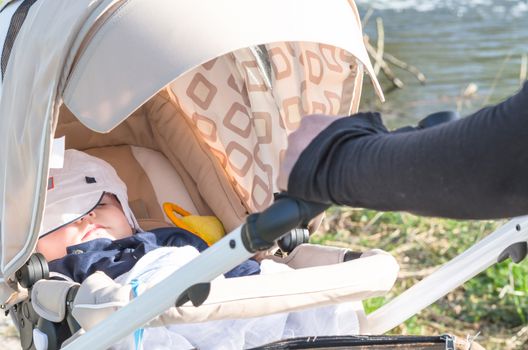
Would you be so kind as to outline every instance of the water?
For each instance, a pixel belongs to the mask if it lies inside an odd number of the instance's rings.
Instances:
[[[464,116],[488,104],[499,102],[519,89],[522,56],[528,54],[528,1],[489,0],[356,0],[362,17],[371,9],[372,14],[364,29],[373,44],[377,41],[376,18],[382,17],[385,31],[385,51],[415,66],[427,76],[427,85],[421,85],[410,73],[394,67],[394,72],[405,84],[405,88],[389,92],[391,85],[380,72],[380,80],[386,92],[387,103],[381,105],[374,103],[371,89],[367,86],[365,94],[366,102],[361,108],[382,110],[390,125],[395,126],[413,122],[430,113],[441,110],[458,110]],[[476,93],[463,98],[463,93],[471,82],[477,86]]]

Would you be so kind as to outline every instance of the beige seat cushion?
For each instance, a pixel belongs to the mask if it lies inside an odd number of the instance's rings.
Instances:
[[[173,226],[171,222],[162,210],[163,202],[170,202],[175,203],[194,214],[200,214],[196,208],[179,175],[164,155],[157,151],[141,147],[131,146],[110,146],[106,147],[91,148],[85,151],[110,163],[127,186],[130,206],[142,229],[147,230],[159,227]]]

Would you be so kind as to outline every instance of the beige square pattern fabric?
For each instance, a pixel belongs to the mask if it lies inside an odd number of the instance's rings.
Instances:
[[[225,170],[229,180],[250,211],[261,211],[273,202],[273,193],[277,192],[276,181],[281,157],[287,146],[287,135],[297,128],[302,117],[312,114],[346,115],[357,111],[363,77],[363,67],[354,57],[343,50],[329,45],[313,43],[282,43],[264,45],[269,65],[262,64],[252,48],[241,49],[212,60],[196,68],[170,85],[171,89],[184,113],[190,120]]]

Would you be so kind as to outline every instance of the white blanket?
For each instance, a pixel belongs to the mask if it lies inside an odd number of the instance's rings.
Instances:
[[[350,304],[346,303],[338,305],[317,308],[296,312],[284,313],[254,318],[212,321],[203,323],[172,325],[168,327],[144,328],[141,344],[135,341],[133,334],[115,345],[111,349],[143,349],[147,350],[162,349],[242,349],[249,348],[275,341],[294,337],[332,335],[359,334],[359,322],[354,307]],[[192,247],[163,247],[150,252],[140,259],[133,269],[128,273],[117,278],[116,281],[122,284],[130,283],[134,279],[142,283],[154,283],[158,282],[191,260],[199,254],[197,250]],[[283,271],[290,268],[283,264],[276,263],[270,260],[264,260],[261,265],[261,273],[265,274]]]

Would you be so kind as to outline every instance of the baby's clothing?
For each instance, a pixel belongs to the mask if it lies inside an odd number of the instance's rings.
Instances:
[[[119,240],[111,240],[104,237],[68,247],[66,256],[49,262],[50,271],[54,272],[80,283],[84,281],[88,276],[97,271],[102,271],[113,279],[131,270],[138,260],[149,252],[163,246],[181,247],[186,246],[192,246],[200,252],[209,246],[199,237],[183,229],[174,227],[167,227],[152,230],[151,232],[141,232]],[[250,259],[225,274],[227,278],[259,274],[260,266],[257,261]]]

